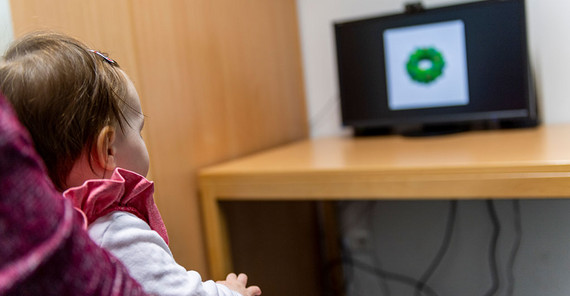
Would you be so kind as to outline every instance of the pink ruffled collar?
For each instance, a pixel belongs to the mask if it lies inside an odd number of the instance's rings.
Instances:
[[[168,245],[168,237],[166,228],[153,198],[154,188],[153,182],[134,172],[120,168],[114,170],[110,179],[95,179],[86,181],[83,185],[66,190],[63,194],[65,198],[70,199],[75,207],[83,214],[87,225],[89,225],[99,218],[115,211],[124,211],[132,213],[149,224],[150,228],[157,232],[164,240]]]

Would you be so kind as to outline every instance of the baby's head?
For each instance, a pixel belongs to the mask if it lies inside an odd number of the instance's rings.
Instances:
[[[7,50],[4,59],[0,64],[0,90],[12,104],[20,120],[28,129],[34,141],[35,147],[47,166],[49,176],[60,191],[70,187],[81,185],[85,180],[110,176],[110,172],[117,166],[134,171],[144,176],[147,175],[149,163],[147,150],[140,134],[144,120],[138,95],[132,83],[116,62],[97,52],[92,51],[78,40],[62,34],[41,32],[30,34],[18,40]]]

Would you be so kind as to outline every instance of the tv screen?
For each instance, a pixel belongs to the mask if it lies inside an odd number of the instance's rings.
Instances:
[[[525,7],[524,0],[507,0],[503,1],[483,1],[344,22],[335,24],[338,69],[343,125],[354,127],[356,134],[379,130],[389,130],[394,132],[427,131],[431,128],[446,130],[451,127],[498,127],[510,125],[533,126],[537,124],[536,100],[531,78],[527,46]]]

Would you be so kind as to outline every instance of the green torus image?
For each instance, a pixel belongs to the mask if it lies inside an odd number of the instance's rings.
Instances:
[[[406,65],[407,71],[412,79],[420,83],[429,84],[441,75],[445,66],[445,61],[441,53],[433,48],[429,47],[427,48],[422,48],[418,49],[410,55],[409,59]]]

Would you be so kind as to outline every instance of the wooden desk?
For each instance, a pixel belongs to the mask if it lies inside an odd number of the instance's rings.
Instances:
[[[302,141],[225,163],[202,170],[199,176],[210,268],[214,278],[223,278],[231,269],[227,232],[218,202],[222,200],[334,200],[363,199],[520,198],[555,198],[570,197],[570,125],[554,125],[528,129],[467,132],[453,135],[425,138],[408,138],[396,136],[365,138],[341,137]]]

